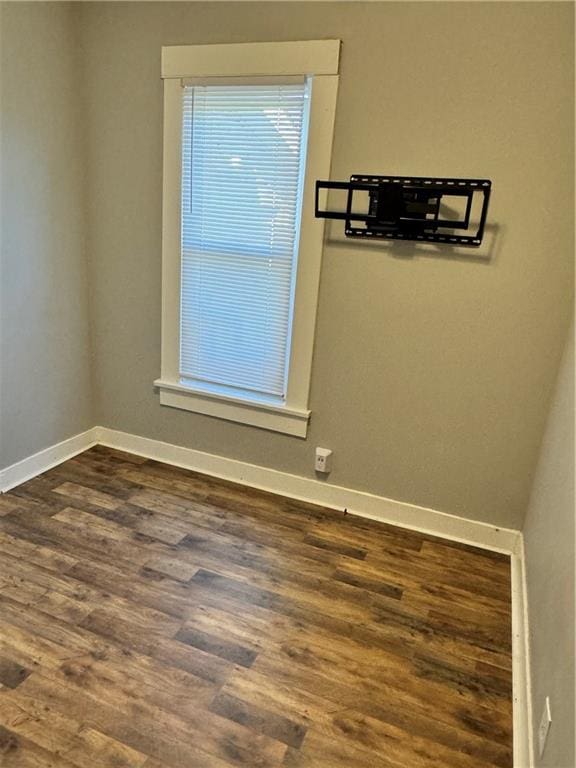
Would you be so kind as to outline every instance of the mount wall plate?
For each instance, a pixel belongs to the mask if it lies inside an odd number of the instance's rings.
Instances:
[[[344,220],[346,237],[365,238],[383,238],[442,243],[454,245],[479,246],[482,241],[486,221],[492,181],[485,179],[471,179],[361,175],[352,175],[349,182],[316,181],[315,217]],[[319,196],[322,189],[347,191],[346,211],[320,210]],[[453,218],[441,213],[441,208],[449,208],[448,198],[457,198],[460,209]],[[470,232],[471,216],[476,199],[480,204],[478,222],[474,232]],[[365,192],[364,211],[356,211],[354,204],[354,195]]]

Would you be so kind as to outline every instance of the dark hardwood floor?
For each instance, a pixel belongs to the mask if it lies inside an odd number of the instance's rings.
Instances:
[[[507,557],[260,492],[98,446],[0,497],[0,764],[6,768],[228,768],[232,766],[310,768],[473,768],[512,766],[510,567]]]

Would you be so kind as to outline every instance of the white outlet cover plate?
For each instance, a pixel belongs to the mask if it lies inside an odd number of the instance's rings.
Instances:
[[[551,722],[551,714],[549,697],[546,697],[538,731],[538,738],[539,756],[541,757],[543,754]]]

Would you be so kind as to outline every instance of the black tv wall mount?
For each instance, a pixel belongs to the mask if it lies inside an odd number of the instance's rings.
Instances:
[[[316,217],[344,220],[346,237],[379,238],[441,243],[453,245],[479,246],[482,242],[490,197],[491,180],[477,179],[352,175],[349,182],[316,181],[315,212]],[[319,210],[319,194],[322,189],[347,191],[345,211]],[[363,193],[363,211],[356,211],[354,198],[356,193]]]

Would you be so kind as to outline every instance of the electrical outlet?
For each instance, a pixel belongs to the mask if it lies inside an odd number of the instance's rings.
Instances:
[[[538,738],[539,756],[542,757],[544,751],[549,730],[551,722],[551,714],[549,697],[546,697],[544,706],[538,730]]]
[[[323,473],[330,473],[332,466],[332,450],[325,448],[317,447],[315,453],[315,471]]]

